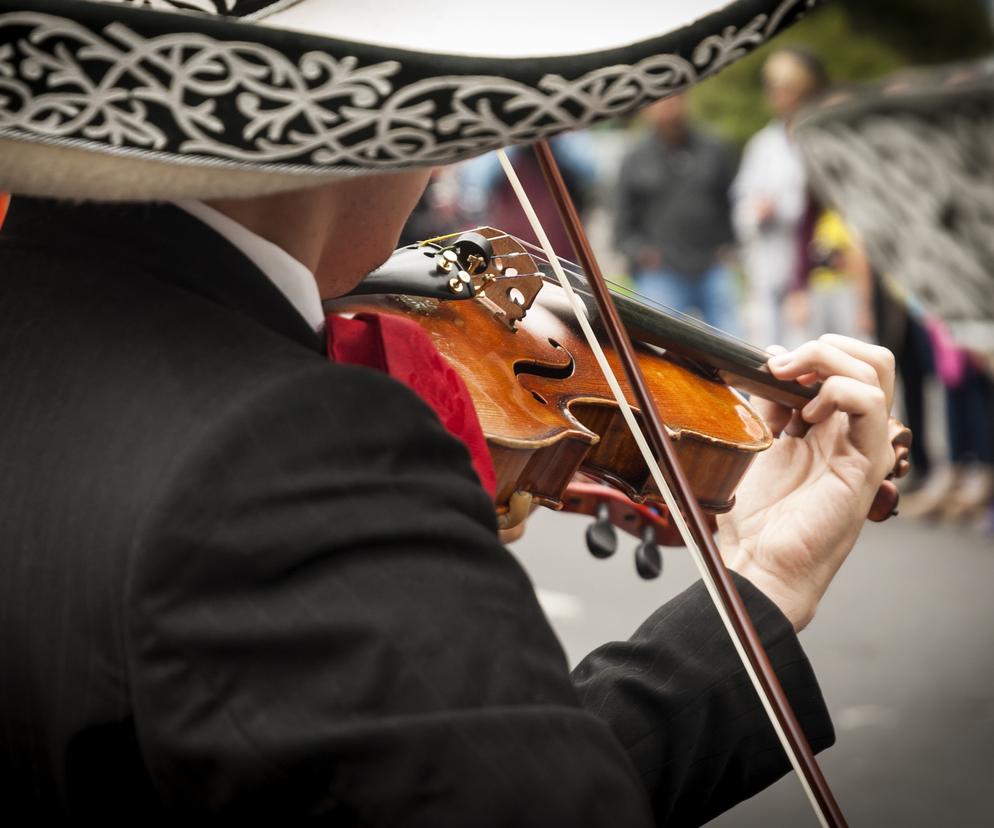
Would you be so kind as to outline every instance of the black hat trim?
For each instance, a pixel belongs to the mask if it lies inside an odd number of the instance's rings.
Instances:
[[[655,40],[593,54],[512,60],[428,54],[339,41],[207,15],[182,14],[185,31],[176,32],[178,14],[75,0],[35,0],[29,12],[10,0],[0,0],[0,137],[89,148],[111,153],[148,156],[175,163],[241,166],[287,172],[363,171],[443,164],[509,144],[523,143],[586,126],[686,88],[754,49],[816,4],[818,0],[784,0],[771,15],[762,0],[747,0]]]

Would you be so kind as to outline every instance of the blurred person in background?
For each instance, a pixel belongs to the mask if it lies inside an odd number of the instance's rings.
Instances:
[[[824,208],[811,197],[801,224],[795,278],[783,304],[784,318],[783,345],[791,346],[827,333],[835,333],[855,338],[868,339],[875,335],[871,298],[872,274],[869,262],[860,244],[837,211]]]
[[[903,411],[901,418],[916,436],[910,449],[911,471],[901,482],[902,492],[909,493],[921,487],[929,478],[933,464],[926,436],[929,432],[926,415],[925,395],[926,383],[935,376],[935,367],[931,343],[923,321],[924,312],[917,301],[892,276],[871,271],[875,337],[878,343],[894,353],[901,386],[900,395]],[[901,510],[905,514],[905,501],[902,497]]]
[[[487,153],[457,167],[458,214],[462,217],[462,225],[483,224],[494,227],[533,244],[538,241],[494,153]],[[589,135],[582,133],[569,133],[554,137],[549,143],[570,194],[581,216],[585,214],[592,201],[593,186],[597,176],[597,158]],[[526,191],[531,194],[532,203],[555,251],[559,256],[572,261],[576,260],[572,245],[560,219],[558,210],[546,186],[534,152],[528,147],[510,147],[506,151]]]
[[[797,267],[798,247],[808,201],[806,177],[800,155],[789,134],[791,119],[827,86],[827,75],[821,62],[811,54],[795,48],[774,51],[763,65],[762,75],[768,102],[775,118],[747,143],[740,168],[731,188],[734,228],[739,241],[748,287],[748,336],[755,343],[765,345],[782,340],[781,306]]]
[[[994,497],[994,382],[979,359],[956,344],[940,320],[930,316],[925,318],[925,326],[929,334],[937,374],[944,387],[948,462],[936,465],[922,486],[902,500],[902,513],[912,517],[926,517],[956,520],[984,519],[984,513]]]
[[[621,166],[616,195],[615,244],[627,259],[638,292],[651,300],[683,312],[697,312],[707,323],[733,334],[738,334],[737,289],[733,273],[724,262],[733,241],[728,193],[734,171],[730,150],[724,143],[688,123],[686,96],[676,95],[649,106],[641,116],[650,126],[649,134],[626,155]]]

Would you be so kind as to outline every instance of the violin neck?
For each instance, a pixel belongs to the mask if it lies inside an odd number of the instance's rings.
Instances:
[[[799,410],[817,395],[818,385],[806,386],[793,381],[779,380],[772,375],[766,365],[770,355],[765,351],[708,325],[697,319],[669,309],[651,306],[623,292],[611,289],[612,298],[622,320],[635,340],[665,349],[671,355],[682,357],[688,367],[745,392]],[[582,270],[575,264],[562,260],[566,275],[576,293],[580,295],[591,319],[599,318],[599,313]],[[551,267],[540,257],[539,270],[551,277]]]
[[[817,394],[817,387],[777,379],[770,373],[766,364],[769,357],[767,352],[703,324],[697,320],[676,314],[671,315],[645,305],[623,294],[615,293],[614,298],[620,315],[634,338],[659,347],[690,360],[704,371],[741,390],[795,409],[801,408]]]

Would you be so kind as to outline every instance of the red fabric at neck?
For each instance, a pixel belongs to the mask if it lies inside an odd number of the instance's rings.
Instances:
[[[489,450],[467,388],[461,378],[437,350],[426,333],[415,323],[394,315],[364,313],[347,318],[331,314],[327,316],[327,339],[329,359],[339,363],[360,365],[382,371],[408,386],[432,407],[446,429],[465,444],[470,453],[472,464],[484,488],[494,498],[496,490],[496,477]]]

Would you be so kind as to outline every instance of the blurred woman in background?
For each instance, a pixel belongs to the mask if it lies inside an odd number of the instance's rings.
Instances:
[[[803,50],[788,48],[774,51],[764,64],[762,72],[767,99],[775,118],[747,143],[740,168],[731,188],[734,227],[740,244],[748,291],[746,315],[749,339],[760,345],[779,343],[783,335],[781,305],[793,278],[797,262],[798,241],[807,204],[807,181],[800,155],[789,134],[790,123],[799,110],[827,86],[827,75],[820,60]]]

